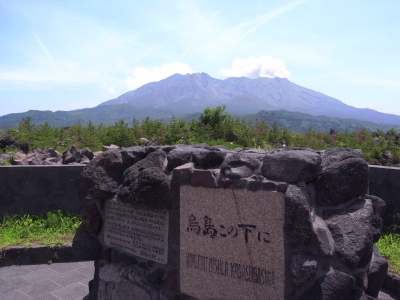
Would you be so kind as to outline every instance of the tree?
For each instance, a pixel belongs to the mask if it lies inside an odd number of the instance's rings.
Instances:
[[[221,124],[221,122],[223,122],[227,116],[227,114],[223,114],[224,111],[226,107],[226,105],[221,105],[223,106],[218,106],[214,108],[205,108],[202,114],[200,115],[199,120],[201,123],[205,125],[205,126],[210,125],[211,129],[214,130],[216,126]]]

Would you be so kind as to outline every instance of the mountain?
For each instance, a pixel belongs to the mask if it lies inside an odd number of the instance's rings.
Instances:
[[[382,113],[368,109],[360,109],[349,106],[338,100],[315,91],[297,85],[284,78],[228,78],[224,80],[215,79],[204,73],[197,73],[184,75],[176,74],[158,82],[149,83],[137,89],[102,103],[98,107],[68,111],[29,111],[24,113],[10,114],[0,117],[0,129],[4,130],[9,128],[16,127],[23,117],[30,117],[33,124],[41,124],[47,121],[53,126],[59,127],[70,126],[77,123],[86,124],[89,120],[96,125],[100,124],[109,125],[122,119],[129,123],[135,118],[139,121],[147,117],[154,119],[161,119],[166,123],[174,116],[178,119],[197,119],[204,108],[225,104],[227,112],[235,116],[248,119],[266,120],[269,125],[276,121],[281,128],[286,127],[291,131],[302,132],[307,131],[310,127],[317,131],[328,131],[331,127],[339,131],[356,129],[358,127],[364,127],[370,130],[382,129],[387,130],[391,128],[400,129],[400,116]]]
[[[102,103],[98,106],[105,106],[126,103],[138,107],[149,106],[155,108],[163,108],[181,113],[189,113],[201,110],[208,106],[227,105],[227,112],[234,113],[239,112],[243,114],[255,113],[261,110],[283,110],[300,112],[315,115],[323,115],[344,118],[351,118],[378,123],[400,125],[400,116],[382,113],[369,109],[361,109],[350,106],[336,99],[315,91],[297,85],[284,78],[269,78],[263,77],[252,79],[243,77],[237,78],[228,78],[224,80],[215,79],[204,73],[196,73],[184,75],[176,74],[158,82],[149,83],[115,98]]]
[[[160,119],[168,123],[173,115],[178,119],[183,119],[187,121],[194,119],[198,119],[201,113],[200,111],[194,113],[184,114],[176,114],[172,111],[161,108],[154,108],[145,107],[139,108],[127,103],[105,106],[99,106],[94,108],[69,111],[36,111],[32,110],[24,113],[10,114],[0,117],[0,129],[5,130],[9,128],[16,128],[23,117],[31,117],[31,124],[41,124],[48,122],[55,127],[61,127],[70,126],[79,123],[83,125],[87,124],[89,120],[96,125],[110,125],[122,119],[130,124],[135,117],[139,121],[148,117],[153,120]],[[384,131],[394,128],[400,132],[400,125],[380,124],[366,121],[323,116],[315,116],[307,114],[282,110],[264,111],[265,110],[252,114],[246,114],[234,113],[233,116],[242,118],[248,120],[264,120],[268,125],[272,125],[275,121],[281,129],[286,128],[291,131],[303,133],[307,131],[311,128],[316,131],[321,132],[329,132],[330,128],[333,128],[340,132],[347,130],[351,131],[361,127],[374,132],[378,128]]]

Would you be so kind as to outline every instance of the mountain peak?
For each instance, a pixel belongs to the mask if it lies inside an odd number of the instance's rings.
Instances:
[[[399,116],[384,114],[371,110],[363,110],[349,106],[338,100],[318,92],[302,87],[291,82],[286,78],[276,77],[272,78],[262,77],[252,79],[245,77],[231,77],[223,80],[214,78],[203,72],[201,73],[175,74],[158,82],[152,82],[144,85],[135,90],[126,93],[114,99],[101,103],[99,106],[127,103],[137,107],[147,107],[171,109],[174,114],[200,111],[206,107],[213,107],[226,104],[228,112],[234,110],[241,114],[257,112],[262,109],[269,110],[281,110],[294,111],[316,115],[324,115],[345,118],[352,118],[383,123],[389,123],[396,124],[400,123]]]

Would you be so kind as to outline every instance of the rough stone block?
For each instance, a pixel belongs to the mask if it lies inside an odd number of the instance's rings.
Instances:
[[[193,172],[191,180],[191,185],[197,186],[198,185],[208,187],[218,187],[218,180],[216,175],[214,171],[210,170],[206,170],[196,169]]]
[[[291,183],[302,182],[309,182],[318,176],[321,170],[321,158],[319,154],[310,150],[292,150],[274,151],[267,152],[267,153],[263,160],[262,173],[267,179],[274,180],[283,181]]]

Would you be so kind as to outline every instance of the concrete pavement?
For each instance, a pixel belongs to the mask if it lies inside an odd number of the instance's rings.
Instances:
[[[73,300],[84,299],[89,293],[88,285],[89,281],[93,279],[94,271],[94,261],[88,261],[86,262],[75,262],[31,265],[25,265],[19,266],[15,265],[0,268],[0,299],[5,300],[26,300],[30,299],[43,300]]]

